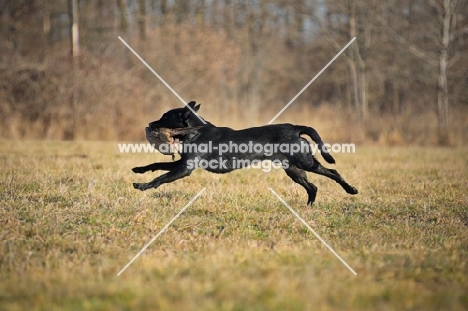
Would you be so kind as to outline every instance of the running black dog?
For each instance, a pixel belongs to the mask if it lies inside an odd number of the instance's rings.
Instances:
[[[136,173],[144,173],[148,171],[164,170],[169,172],[158,177],[148,183],[133,183],[134,188],[141,190],[156,188],[165,183],[169,183],[190,175],[195,168],[199,167],[214,173],[225,173],[265,160],[270,160],[274,163],[282,166],[288,176],[294,181],[304,187],[308,194],[308,200],[307,204],[311,205],[316,197],[317,187],[307,180],[306,171],[312,172],[328,177],[340,184],[345,191],[350,194],[357,194],[358,190],[346,182],[336,170],[325,168],[314,158],[307,140],[299,136],[303,134],[308,135],[318,146],[324,159],[329,163],[335,163],[334,159],[325,148],[322,140],[317,132],[311,127],[287,124],[270,125],[239,130],[235,130],[225,127],[217,127],[208,122],[206,124],[195,114],[201,106],[192,101],[186,107],[171,110],[164,114],[161,119],[150,123],[146,130],[148,140],[152,142],[154,138],[151,133],[160,133],[161,128],[176,129],[171,131],[174,138],[183,142],[183,152],[180,152],[181,159],[174,162],[158,162],[142,167],[136,167],[131,170]],[[301,146],[301,150],[297,152],[297,146]],[[296,152],[290,152],[294,147]]]

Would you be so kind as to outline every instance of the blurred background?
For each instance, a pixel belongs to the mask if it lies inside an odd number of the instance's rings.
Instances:
[[[200,114],[215,125],[239,128],[266,124],[355,36],[355,41],[275,122],[305,124],[316,128],[329,143],[335,141],[389,145],[441,145],[460,146],[468,140],[468,1],[456,0],[299,0],[253,1],[219,0],[54,0],[0,0],[0,139],[104,140],[144,140],[144,126],[167,110],[183,105],[118,39],[119,35],[187,101],[193,100],[202,103]]]

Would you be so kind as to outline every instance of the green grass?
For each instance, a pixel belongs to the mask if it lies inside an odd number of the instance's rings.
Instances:
[[[119,154],[116,143],[76,142],[20,142],[2,141],[0,147],[1,170],[0,175],[0,310],[326,310],[450,310],[467,310],[468,304],[468,149],[358,147],[356,154],[336,155],[336,169],[361,192],[356,196],[349,196],[335,183],[321,176],[309,174],[309,179],[320,188],[314,207],[306,207],[307,194],[281,171],[241,170],[223,176],[196,170],[190,177],[143,193],[133,189],[130,183],[149,181],[159,173],[136,175],[129,170],[134,166],[147,164],[156,159],[170,161],[169,157],[147,154]],[[277,199],[267,188],[272,188],[312,226],[344,259],[357,273],[356,277],[336,258]],[[118,278],[118,273],[161,228],[204,186],[207,190]]]

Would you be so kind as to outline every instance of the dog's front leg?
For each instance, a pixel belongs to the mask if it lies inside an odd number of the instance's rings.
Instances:
[[[156,178],[152,181],[148,183],[133,183],[134,188],[142,191],[153,188],[157,188],[161,185],[165,183],[169,183],[174,181],[185,177],[190,175],[193,170],[187,167],[184,163],[180,163],[180,164],[171,170],[171,171]]]
[[[145,166],[139,167],[135,167],[131,170],[135,173],[142,174],[148,171],[152,171],[161,170],[170,171],[176,167],[181,164],[181,160],[179,160],[175,162],[158,162]]]

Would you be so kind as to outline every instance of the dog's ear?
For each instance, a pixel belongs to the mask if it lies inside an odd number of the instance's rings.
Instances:
[[[189,118],[192,112],[188,107],[184,107],[184,108],[183,112],[179,114],[179,116],[186,120],[187,119]],[[197,112],[199,110],[200,106],[200,104],[198,105],[197,106],[195,101],[192,101],[187,104],[193,111]]]
[[[200,108],[201,104],[196,105],[196,102],[194,101],[192,101],[188,103],[187,106],[189,106],[191,108],[196,112],[198,112],[199,108]]]
[[[198,109],[200,109],[200,104],[197,105],[197,102],[192,100],[191,102],[186,105],[189,106],[191,108],[192,108],[193,111],[198,112]]]

